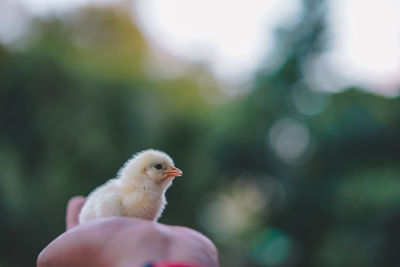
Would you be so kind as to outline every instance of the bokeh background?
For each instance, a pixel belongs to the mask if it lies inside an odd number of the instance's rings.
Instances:
[[[25,1],[0,0],[0,19],[0,266],[34,266],[38,253],[64,230],[65,205],[72,196],[88,194],[92,189],[115,175],[124,162],[134,153],[150,147],[167,151],[185,174],[168,191],[168,205],[160,222],[190,226],[208,235],[218,246],[222,266],[319,266],[400,266],[400,75],[399,66],[400,22],[381,24],[395,15],[396,1],[362,1],[364,9],[355,5],[339,10],[334,5],[342,1],[282,1],[295,9],[281,14],[282,5],[265,7],[276,19],[254,35],[245,35],[254,31],[249,22],[262,1],[249,1],[234,9],[234,3],[223,1],[199,9],[199,24],[193,24],[185,1],[172,1],[168,11],[161,9],[156,12],[143,1],[57,1],[58,5],[47,8],[51,1]],[[186,47],[179,36],[167,32],[161,16],[166,13],[194,37]],[[360,44],[342,55],[332,50],[338,43],[347,45],[335,37],[351,28],[355,30],[349,35]],[[210,37],[215,42],[213,47],[201,34],[205,32],[203,23],[221,30]],[[263,40],[259,46],[241,46],[255,36]],[[364,69],[344,60],[361,58]],[[263,21],[272,21],[272,16],[255,13]],[[370,11],[372,16],[363,16],[351,10]],[[353,24],[342,24],[353,17]],[[217,41],[226,34],[225,43]],[[148,0],[155,6],[163,4]]]

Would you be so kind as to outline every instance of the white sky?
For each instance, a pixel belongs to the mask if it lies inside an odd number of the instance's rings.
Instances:
[[[295,21],[301,9],[301,1],[295,0],[136,0],[134,5],[134,16],[148,39],[158,47],[174,55],[190,61],[202,62],[208,65],[221,80],[236,84],[246,81],[253,72],[262,63],[268,62],[268,55],[273,55],[274,42],[273,33],[276,26]],[[330,0],[329,24],[332,33],[328,51],[311,63],[309,69],[315,85],[330,90],[337,90],[348,85],[362,85],[373,91],[388,95],[399,93],[400,75],[400,0]],[[57,14],[90,3],[102,4],[119,0],[0,0],[0,10],[18,1],[35,15]],[[18,25],[18,19],[10,13],[4,12],[0,17],[0,41],[7,41],[7,30],[15,24],[17,31],[25,27]],[[334,75],[336,82],[326,82]]]
[[[257,69],[260,64],[264,62],[266,53],[270,52],[274,45],[273,30],[274,26],[293,20],[300,11],[299,0],[204,0],[200,1],[188,0],[137,0],[134,8],[140,27],[144,29],[149,39],[159,44],[173,54],[194,61],[208,63],[219,78],[234,83],[244,80]]]
[[[332,28],[333,37],[330,50],[323,56],[335,72],[347,79],[350,84],[353,83],[362,85],[373,91],[378,91],[383,94],[399,94],[400,80],[400,1],[396,0],[331,0],[331,9],[330,24]]]

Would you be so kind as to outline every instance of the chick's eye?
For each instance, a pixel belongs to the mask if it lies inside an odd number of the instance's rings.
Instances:
[[[158,170],[159,170],[163,169],[163,165],[161,164],[155,164],[153,165],[155,169],[156,168]]]

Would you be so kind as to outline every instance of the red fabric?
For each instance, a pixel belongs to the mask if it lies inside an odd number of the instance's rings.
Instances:
[[[164,262],[157,262],[152,264],[154,265],[152,266],[157,267],[201,267],[201,266],[189,264],[183,263]]]

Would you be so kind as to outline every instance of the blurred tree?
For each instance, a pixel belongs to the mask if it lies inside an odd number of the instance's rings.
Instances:
[[[143,66],[147,51],[147,45],[127,13],[111,9],[86,9],[61,20],[36,21],[35,29],[39,34],[25,50],[11,52],[0,46],[0,156],[1,167],[0,174],[0,212],[4,215],[1,224],[3,231],[0,266],[21,266],[32,265],[41,249],[64,229],[64,207],[69,197],[79,194],[85,195],[97,185],[112,177],[132,153],[151,147],[166,149],[178,159],[183,158],[194,133],[201,129],[206,113],[202,111],[209,105],[199,98],[199,92],[194,73],[164,82],[154,81],[147,75]],[[191,222],[187,219],[175,219],[179,223]]]
[[[280,45],[286,48],[282,55],[286,58],[280,68],[273,72],[259,72],[253,90],[234,107],[227,107],[226,112],[220,119],[230,121],[219,133],[216,155],[218,170],[223,173],[228,170],[229,174],[223,176],[232,181],[244,174],[257,178],[259,187],[268,176],[274,177],[284,185],[286,193],[284,204],[278,209],[264,210],[263,223],[257,226],[240,242],[218,240],[222,249],[222,262],[230,266],[338,266],[342,265],[357,266],[397,266],[399,259],[388,246],[396,242],[397,230],[389,228],[383,233],[369,237],[370,233],[376,231],[377,223],[382,220],[391,220],[385,224],[393,225],[398,217],[400,204],[400,169],[398,163],[400,156],[400,107],[398,98],[388,99],[376,96],[354,89],[335,95],[319,92],[309,86],[305,77],[304,68],[308,60],[323,50],[326,6],[323,1],[304,1],[303,20],[291,30],[280,30]],[[248,251],[254,259],[237,260],[239,251]],[[273,256],[284,251],[288,252],[275,261]],[[257,247],[251,246],[251,236],[255,236]],[[219,189],[228,188],[230,181]],[[278,238],[274,229],[278,229]],[[222,122],[216,119],[217,125]]]

